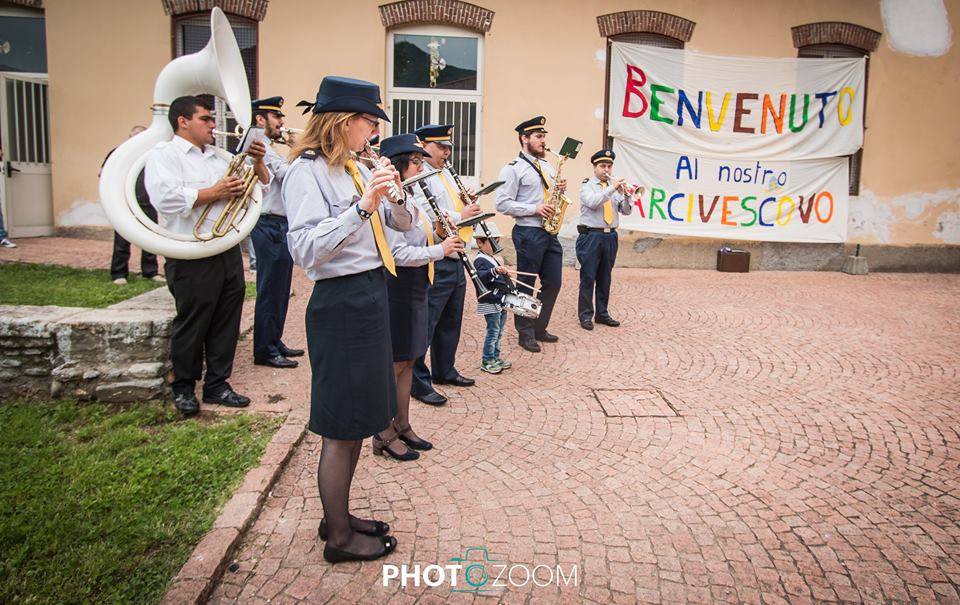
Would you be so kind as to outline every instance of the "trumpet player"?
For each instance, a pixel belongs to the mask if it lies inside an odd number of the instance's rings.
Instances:
[[[562,179],[555,181],[555,169],[544,159],[547,151],[545,117],[538,116],[521,123],[515,128],[521,148],[519,156],[503,167],[498,178],[505,182],[496,192],[497,211],[515,218],[516,223],[511,234],[517,257],[517,271],[539,275],[542,286],[540,297],[542,309],[538,319],[525,318],[517,315],[514,321],[519,337],[519,345],[529,352],[540,352],[538,341],[552,343],[559,338],[546,330],[561,286],[562,272],[562,248],[556,235],[549,234],[542,226],[542,222],[556,211],[549,202],[553,186],[560,194],[566,190],[566,181]],[[517,279],[533,287],[536,278],[532,275],[522,275]]]
[[[279,368],[296,368],[299,362],[289,358],[303,356],[304,350],[288,348],[282,341],[290,294],[293,264],[286,242],[288,223],[281,193],[282,184],[290,164],[268,144],[265,150],[264,160],[271,180],[271,186],[264,195],[259,219],[251,234],[257,262],[256,283],[257,294],[253,330],[253,355],[255,364]],[[273,142],[282,142],[284,131],[283,97],[276,96],[253,101],[252,106],[255,125],[263,129],[267,140]]]
[[[411,394],[420,401],[432,405],[443,405],[448,399],[436,391],[434,384],[470,387],[476,383],[473,379],[462,376],[454,365],[460,338],[466,288],[466,280],[463,263],[457,254],[451,253],[435,265],[435,280],[428,291],[428,333],[431,361],[429,369],[422,354],[414,364],[414,376]],[[424,157],[429,166],[443,171],[426,180],[426,185],[440,206],[455,223],[480,214],[480,205],[463,200],[444,164],[452,154],[452,125],[427,125],[414,130],[428,156]],[[460,239],[469,243],[473,229],[460,229]]]
[[[633,211],[632,198],[636,191],[623,179],[616,179],[611,176],[615,154],[611,149],[600,149],[591,158],[595,175],[583,181],[580,190],[580,221],[577,228],[579,233],[575,249],[580,268],[580,279],[578,303],[578,318],[583,329],[593,330],[594,322],[613,327],[618,327],[621,323],[610,316],[608,308],[612,269],[615,263],[618,247],[617,229],[620,215],[629,215]]]
[[[236,246],[215,256],[190,260],[167,259],[165,265],[168,286],[175,299],[177,312],[172,325],[171,352],[174,380],[172,385],[175,405],[186,416],[200,411],[194,391],[206,361],[202,401],[233,407],[246,407],[251,400],[234,392],[227,381],[231,374],[238,336],[245,288],[240,247]],[[151,202],[166,222],[166,228],[175,233],[192,236],[206,205],[212,208],[198,231],[208,233],[227,200],[246,189],[240,178],[226,175],[228,163],[216,154],[213,146],[215,121],[204,101],[191,95],[174,99],[169,108],[168,118],[175,134],[171,141],[159,144],[148,155],[145,168],[145,185]],[[248,153],[259,181],[266,186],[271,178],[264,162],[265,146],[260,142],[252,144]]]

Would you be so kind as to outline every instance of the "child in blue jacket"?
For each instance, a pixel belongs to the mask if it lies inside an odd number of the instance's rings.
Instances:
[[[483,347],[481,370],[493,374],[497,374],[513,365],[508,361],[500,358],[500,342],[506,322],[507,312],[503,306],[504,295],[512,290],[512,285],[507,273],[507,268],[501,265],[493,255],[493,246],[490,240],[499,241],[500,233],[495,224],[489,221],[488,228],[492,239],[476,236],[473,238],[479,249],[474,264],[481,282],[491,292],[477,303],[477,313],[485,317],[487,327]]]

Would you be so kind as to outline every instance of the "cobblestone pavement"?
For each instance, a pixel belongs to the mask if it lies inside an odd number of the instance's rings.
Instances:
[[[860,278],[831,273],[720,274],[708,271],[616,270],[611,309],[624,327],[581,331],[575,319],[576,272],[568,270],[551,329],[562,338],[538,355],[519,350],[512,327],[504,334],[505,356],[515,363],[507,373],[492,377],[477,370],[483,325],[469,301],[458,366],[479,384],[469,389],[446,389],[452,402],[441,409],[413,403],[413,425],[437,446],[416,462],[400,463],[363,453],[353,491],[354,512],[390,522],[400,549],[385,561],[329,566],[315,532],[322,514],[315,481],[318,439],[310,435],[296,452],[237,554],[238,571],[227,572],[211,598],[214,603],[424,602],[744,602],[748,603],[879,602],[960,603],[960,378],[960,316],[957,312],[960,276],[881,274]],[[505,591],[486,596],[452,592],[449,582],[436,587],[382,585],[382,564],[447,565],[469,547],[482,547],[514,571]],[[244,366],[250,343],[240,345],[235,386],[260,384],[263,392],[287,393],[277,407],[308,405],[308,368],[285,374]],[[298,271],[288,327],[293,339],[302,338],[302,312],[310,286]],[[558,565],[566,575],[577,565],[577,586],[535,586],[522,572],[537,565],[541,585]]]

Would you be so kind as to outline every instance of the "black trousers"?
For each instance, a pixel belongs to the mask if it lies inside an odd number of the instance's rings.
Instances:
[[[540,227],[518,225],[513,228],[512,239],[516,250],[518,271],[537,274],[540,278],[541,288],[539,295],[542,306],[540,315],[537,319],[525,318],[515,314],[515,325],[521,341],[531,339],[547,330],[554,306],[561,287],[562,275],[562,248],[556,236],[548,233]],[[517,280],[533,286],[535,277],[520,275]],[[529,290],[521,287],[520,290],[529,293]]]
[[[578,316],[580,321],[591,320],[595,317],[607,317],[612,269],[615,263],[618,249],[618,236],[615,230],[608,233],[591,231],[578,236],[576,243],[576,255],[581,266],[578,305]],[[594,309],[594,294],[596,299],[596,308]]]
[[[454,364],[461,333],[461,327],[466,287],[466,280],[463,266],[460,260],[445,259],[435,263],[434,283],[428,288],[428,338],[431,361],[430,368],[426,366],[425,355],[417,359],[414,366],[411,393],[416,396],[422,396],[433,392],[432,380],[449,380],[455,378],[458,374]]]
[[[131,254],[131,244],[117,233],[114,232],[114,243],[110,270],[112,279],[127,278],[129,273],[128,265]],[[158,274],[158,265],[157,256],[145,250],[141,250],[141,273],[146,278],[150,278]],[[158,218],[156,209],[148,203],[144,205],[139,206],[152,221],[157,222]]]
[[[173,390],[175,394],[193,392],[196,381],[201,378],[204,360],[207,364],[203,390],[205,394],[218,395],[226,385],[231,374],[238,337],[245,288],[241,252],[238,246],[220,254],[206,258],[191,260],[167,260],[165,266],[168,286],[175,299],[177,312],[173,322],[171,342],[171,357],[174,374]]]
[[[255,359],[263,359],[279,355],[290,295],[293,263],[287,244],[288,223],[286,217],[274,215],[262,215],[251,233],[251,237],[257,260],[256,285],[257,289],[257,297],[255,305],[253,352]]]

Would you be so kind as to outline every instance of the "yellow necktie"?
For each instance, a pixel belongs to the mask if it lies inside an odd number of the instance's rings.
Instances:
[[[463,202],[460,196],[455,190],[443,172],[440,172],[439,175],[446,189],[448,194],[453,202],[454,208],[457,212],[461,212],[464,206]],[[475,230],[471,227],[464,227],[459,230],[459,237],[464,243],[468,243],[472,238]]]
[[[395,261],[387,241],[386,236],[380,218],[379,211],[374,211],[369,220],[373,233],[376,245],[384,266],[392,275],[397,276]],[[353,179],[356,188],[361,197],[364,193],[364,186],[358,169],[353,159],[351,159],[346,162],[346,170]]]
[[[421,218],[426,236],[428,246],[434,245],[433,229],[426,212],[421,212]],[[431,284],[434,282],[435,269],[434,268],[434,262],[430,261],[428,264],[428,279]]]
[[[541,168],[538,160],[534,159],[534,165],[542,178],[542,182],[544,185],[543,199],[545,204],[549,204],[551,196],[549,187],[547,184],[548,182]]]
[[[605,221],[607,225],[612,225],[613,219],[614,217],[612,203],[609,199],[604,202],[602,208],[604,221]],[[601,184],[600,188],[602,193],[603,189]]]

